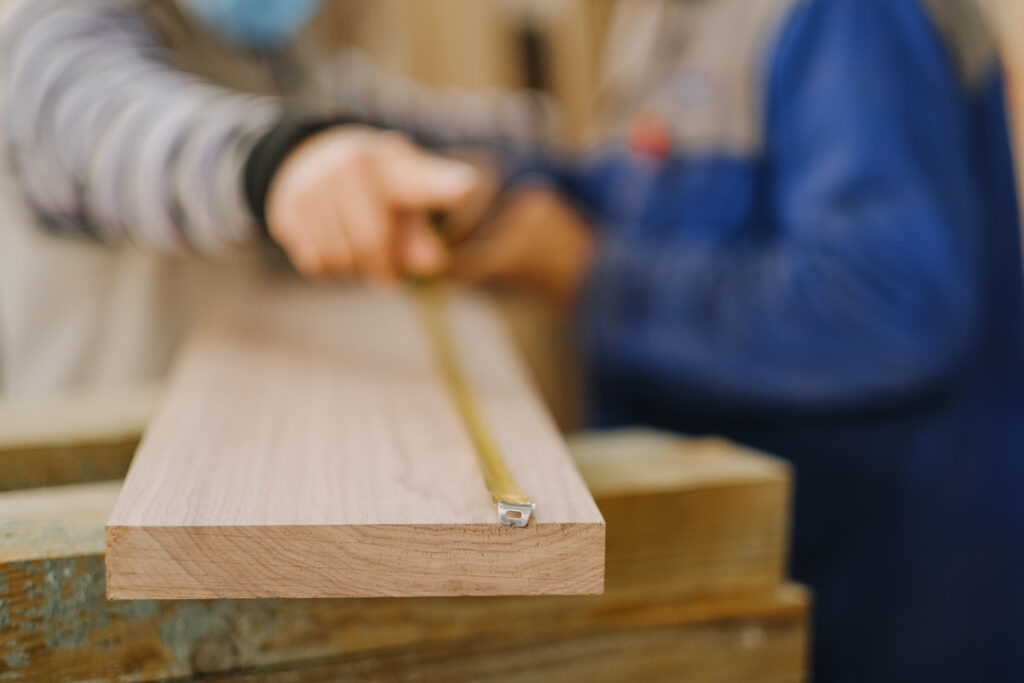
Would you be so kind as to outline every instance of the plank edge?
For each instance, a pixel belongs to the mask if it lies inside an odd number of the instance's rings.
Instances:
[[[238,527],[177,527],[108,525],[105,529],[108,600],[154,599],[438,597],[503,595],[592,595],[604,592],[605,546],[605,522],[593,522],[541,524],[524,530],[489,524],[475,524],[444,528],[433,525],[333,525]],[[287,559],[264,571],[268,552]],[[400,548],[400,552],[388,552],[388,546]]]

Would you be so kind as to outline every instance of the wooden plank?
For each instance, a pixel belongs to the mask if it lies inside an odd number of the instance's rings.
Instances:
[[[786,525],[784,507],[787,470],[782,464],[717,440],[688,440],[638,430],[573,439],[574,452],[608,520],[608,591],[604,596],[361,600],[230,600],[109,602],[104,600],[103,523],[117,493],[109,483],[0,494],[0,576],[0,671],[17,681],[44,678],[142,680],[216,672],[251,671],[257,680],[411,679],[484,680],[519,672],[522,680],[576,680],[599,671],[621,680],[677,678],[705,681],[803,681],[806,656],[806,595],[798,588],[778,588],[781,549],[760,543],[762,535],[781,547]],[[685,518],[729,514],[726,503],[741,510],[726,523],[688,523]],[[647,486],[654,504],[641,503]],[[776,527],[761,523],[765,518],[781,520]],[[671,515],[680,523],[663,523]]]
[[[312,286],[289,280],[254,289],[191,337],[171,378],[162,406],[148,427],[107,527],[108,590],[110,598],[323,597],[597,593],[603,589],[605,525],[565,446],[515,358],[500,322],[483,299],[464,292],[449,296],[452,328],[463,370],[512,473],[537,506],[528,528],[497,525],[496,507],[484,485],[477,455],[424,333],[418,310],[406,292],[339,285]]]
[[[139,440],[140,435],[155,406],[160,394],[158,386],[152,385],[65,396],[0,401],[0,491],[92,481],[123,478]]]
[[[102,550],[104,541],[104,524],[121,489],[121,481],[31,489],[0,494],[0,563],[85,555],[95,555]]]
[[[665,590],[685,597],[764,591],[779,583],[784,573],[790,471],[785,463],[717,439],[691,439],[643,429],[571,436],[569,446],[585,480],[607,521],[607,590],[619,590],[638,566],[646,577],[656,579]],[[0,518],[8,523],[0,528],[22,530],[26,543],[20,548],[6,547],[4,558],[29,546],[58,549],[69,546],[68,530],[60,525],[67,519],[85,520],[91,533],[98,534],[115,498],[121,483],[100,489],[109,497],[104,511],[92,517],[66,488],[52,499],[39,491],[28,498],[8,497],[5,501],[40,500],[35,508],[21,502],[4,506]],[[56,414],[74,413],[96,444],[57,446],[70,464],[61,474],[93,470],[88,464],[94,447],[101,448],[122,438],[124,424],[136,424],[136,434],[142,431],[137,406],[154,402],[151,389],[140,388],[134,392],[123,392],[121,401],[95,401],[86,396],[60,399],[64,409]],[[41,444],[50,439],[47,417],[55,414],[47,402],[33,402],[9,411],[26,417],[24,424],[37,424],[37,435],[28,441]],[[50,509],[53,514],[42,520],[31,510]],[[43,462],[48,458],[45,447],[38,447]],[[96,404],[105,406],[103,410],[91,410]],[[30,470],[35,460],[23,463]],[[16,516],[20,508],[28,515]],[[121,473],[127,469],[127,455]]]
[[[723,603],[703,605],[704,618],[690,619],[692,605],[669,603],[663,606],[665,623],[647,623],[642,610],[626,609],[610,619],[602,619],[570,634],[548,631],[509,641],[504,637],[465,639],[452,642],[422,643],[350,656],[330,657],[310,665],[288,666],[288,670],[262,669],[243,675],[229,676],[229,680],[252,681],[421,680],[463,681],[642,681],[677,680],[707,683],[796,683],[806,680],[804,665],[807,643],[804,595],[787,586],[761,604],[751,598],[737,605],[741,613],[729,617]],[[546,605],[537,605],[534,618],[546,618]],[[532,598],[541,603],[549,598]]]
[[[645,429],[577,435],[570,442],[574,457],[607,522],[606,591],[636,590],[650,580],[657,583],[664,596],[688,597],[763,592],[783,581],[788,543],[791,471],[787,463],[715,438],[688,439]]]
[[[684,596],[764,592],[783,580],[788,521],[790,470],[785,463],[719,439],[694,439],[646,430],[625,430],[577,435],[568,439],[572,455],[607,521],[607,590],[622,590],[637,571],[673,593]],[[111,484],[10,493],[0,497],[0,561],[36,559],[97,552],[102,543],[102,526],[112,508],[121,484]]]

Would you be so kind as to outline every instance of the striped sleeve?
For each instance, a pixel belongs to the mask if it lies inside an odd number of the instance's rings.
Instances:
[[[262,232],[243,198],[242,169],[255,142],[280,117],[278,100],[225,89],[176,68],[140,9],[116,0],[27,0],[7,16],[0,39],[5,90],[1,101],[6,149],[27,200],[50,228],[63,233],[89,234],[111,244],[133,244],[150,249],[197,252],[212,255],[239,250],[262,239]]]

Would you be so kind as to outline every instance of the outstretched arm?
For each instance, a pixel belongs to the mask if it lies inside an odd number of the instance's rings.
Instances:
[[[243,198],[241,179],[246,158],[256,141],[278,119],[278,103],[272,98],[254,96],[222,88],[175,68],[138,8],[116,0],[29,0],[18,6],[2,27],[2,61],[4,74],[3,125],[9,156],[29,202],[51,228],[63,232],[89,234],[111,243],[132,243],[149,248],[219,253],[244,247],[262,239],[262,232]]]

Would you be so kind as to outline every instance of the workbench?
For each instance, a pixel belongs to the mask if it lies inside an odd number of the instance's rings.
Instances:
[[[234,680],[665,680],[791,683],[807,679],[809,594],[784,578],[791,471],[782,462],[717,439],[689,439],[642,430],[582,435],[570,439],[574,457],[607,522],[606,594],[562,597],[136,601],[108,602],[105,598],[104,525],[147,418],[160,395],[157,387],[0,405],[0,681],[45,680],[156,680],[216,673]]]

